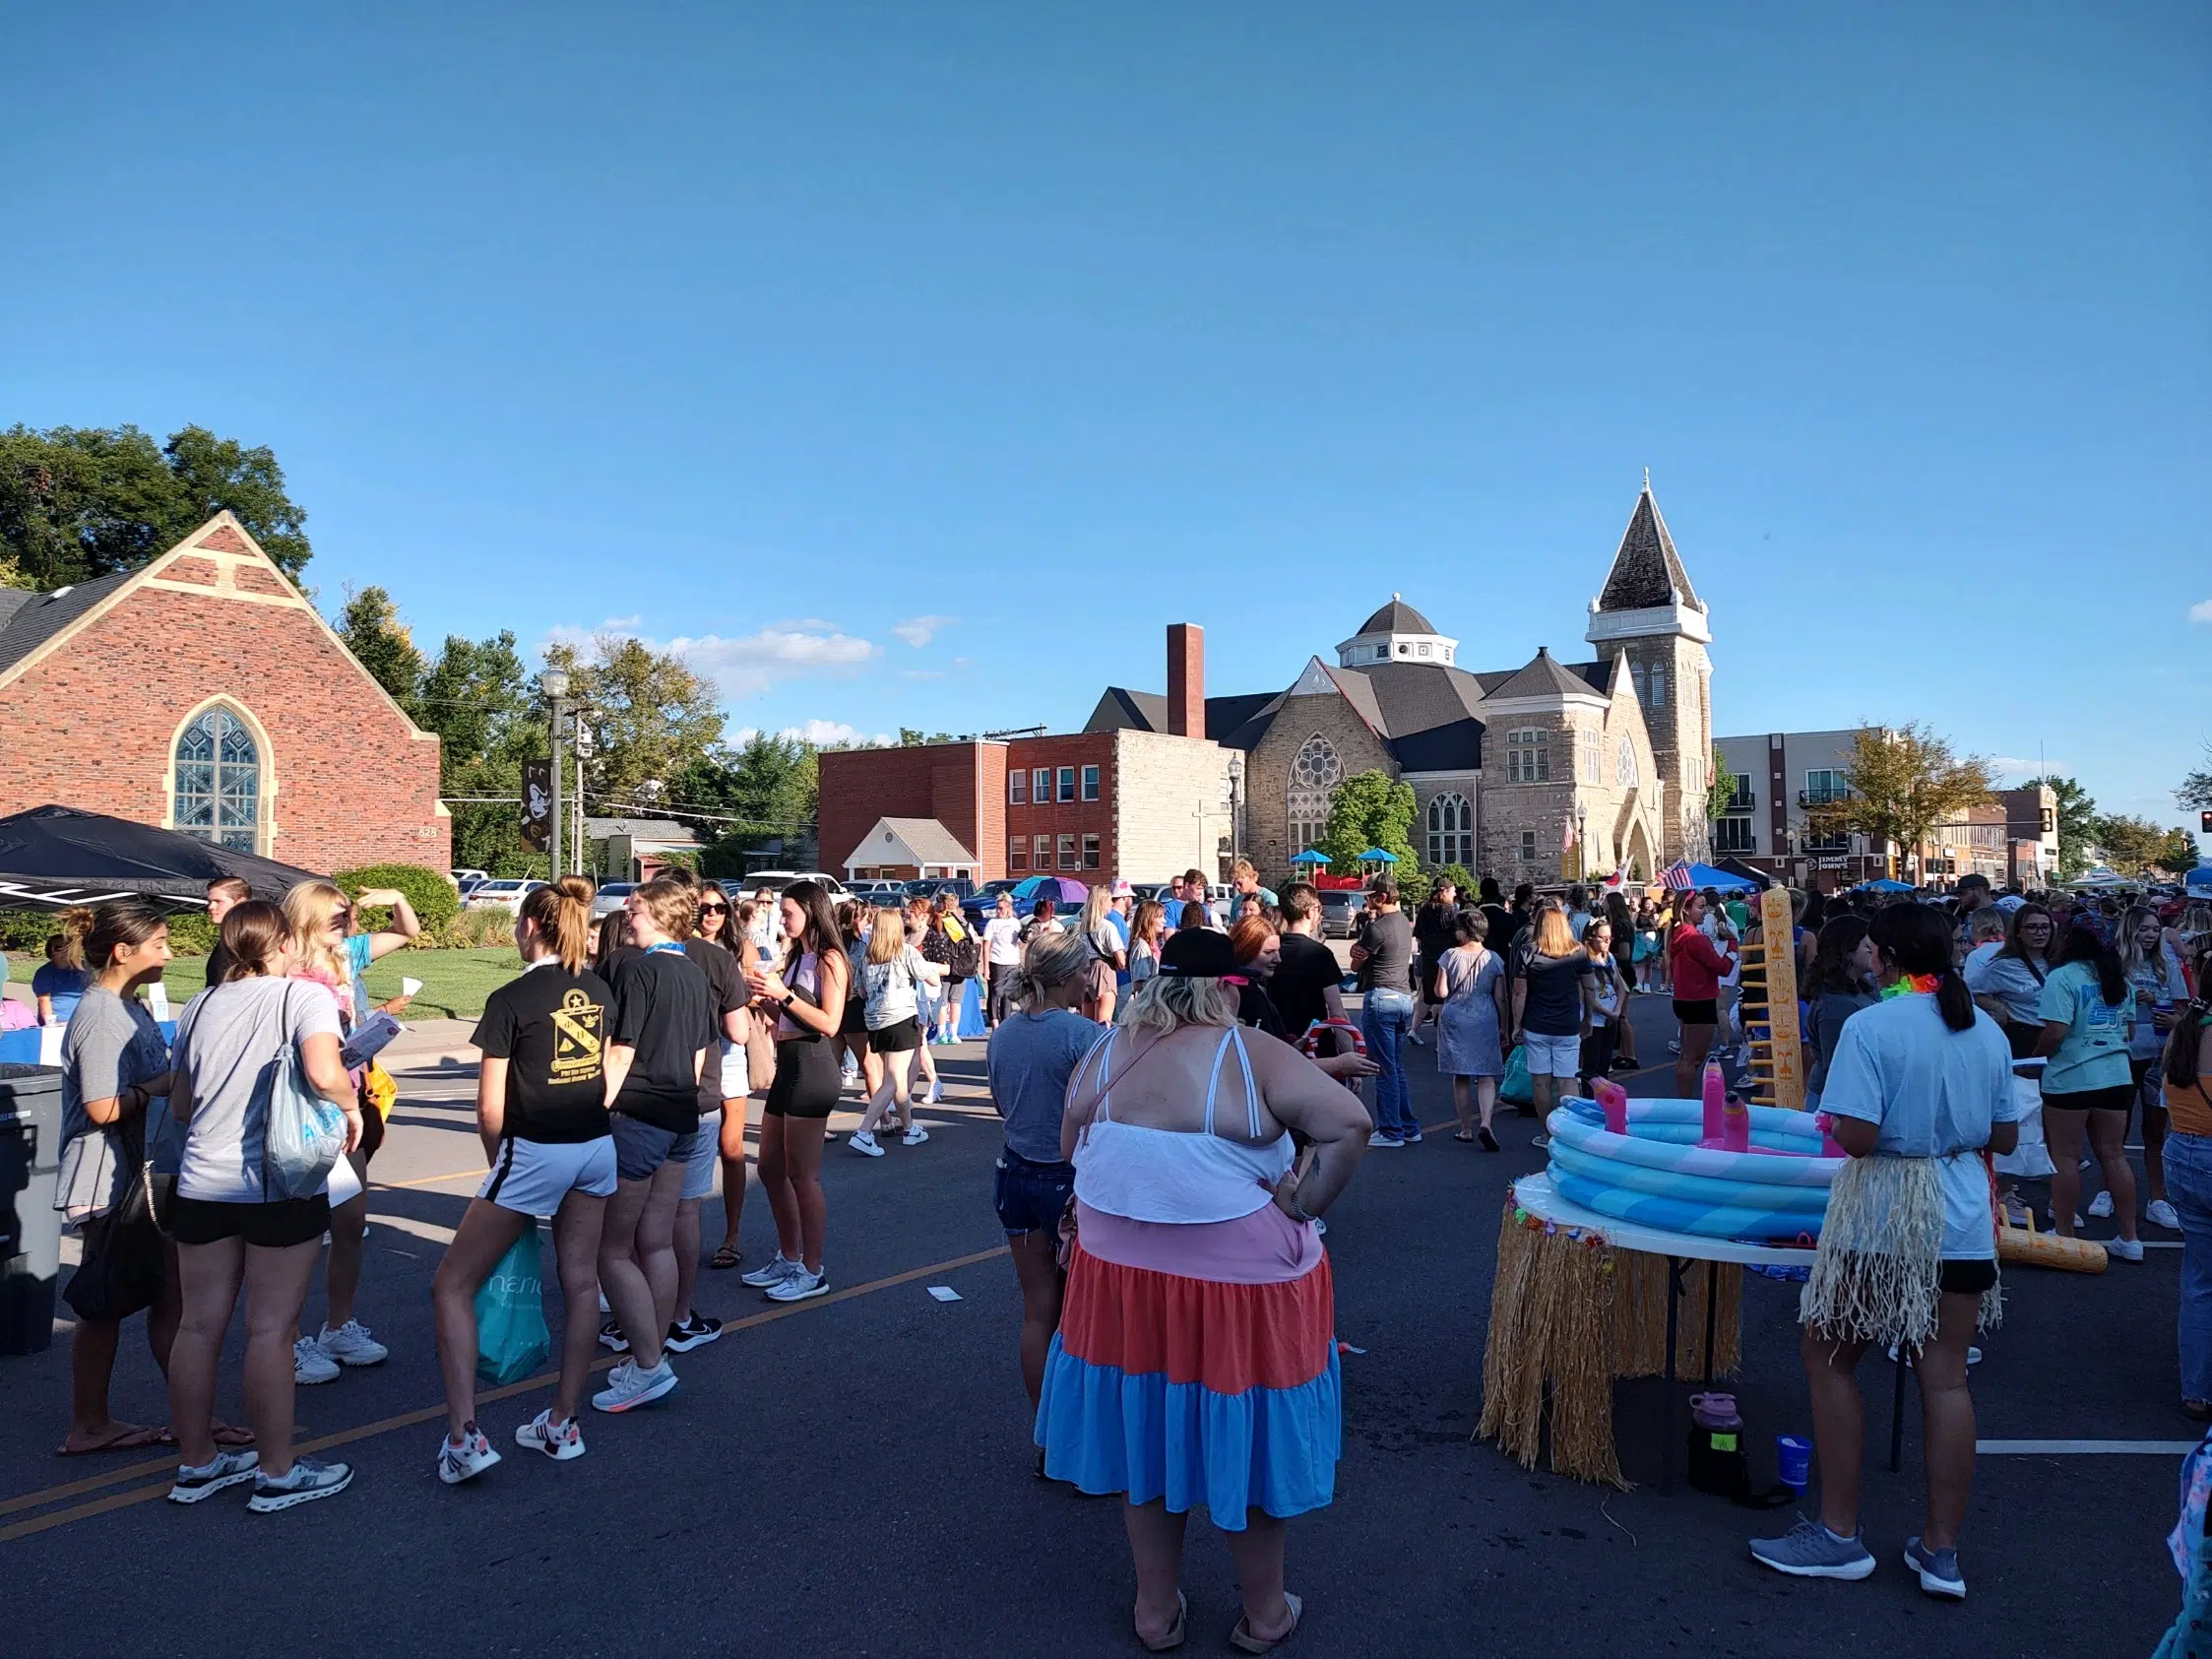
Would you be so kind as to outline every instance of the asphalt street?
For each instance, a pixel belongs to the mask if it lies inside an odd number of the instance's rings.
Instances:
[[[45,1355],[0,1361],[0,1653],[568,1655],[631,1647],[656,1654],[1115,1655],[1129,1653],[1132,1583],[1118,1506],[1035,1480],[1015,1347],[1020,1303],[989,1197],[998,1126],[981,1090],[981,1044],[937,1051],[951,1086],[926,1145],[868,1161],[835,1145],[826,1159],[833,1298],[775,1311],[728,1273],[700,1272],[700,1307],[733,1322],[722,1342],[675,1360],[682,1386],[665,1402],[615,1420],[587,1414],[588,1456],[564,1466],[525,1458],[510,1433],[547,1401],[545,1383],[523,1385],[479,1414],[506,1462],[463,1489],[443,1488],[432,1468],[443,1418],[426,1287],[481,1168],[472,1112],[465,1026],[422,1036],[400,1067],[404,1098],[376,1171],[361,1315],[393,1349],[389,1363],[298,1394],[306,1447],[355,1465],[355,1485],[340,1498],[265,1518],[222,1497],[190,1509],[161,1502],[168,1461],[143,1453],[58,1458],[68,1388],[66,1330]],[[1622,1384],[1615,1410],[1628,1493],[1530,1471],[1473,1439],[1495,1239],[1509,1180],[1542,1167],[1528,1119],[1500,1118],[1506,1151],[1492,1156],[1434,1132],[1419,1147],[1370,1153],[1330,1220],[1346,1390],[1344,1454],[1334,1507],[1292,1525],[1290,1578],[1308,1611],[1289,1653],[1606,1655],[2144,1654],[2173,1615],[2180,1587],[2162,1541],[2174,1518],[2177,1455],[2112,1451],[1982,1456],[1963,1553],[1972,1598],[1958,1606],[1926,1599],[1897,1560],[1919,1517],[1918,1404],[1909,1406],[1905,1472],[1886,1471],[1890,1368],[1870,1362],[1865,1529],[1882,1568],[1863,1584],[1797,1583],[1752,1564],[1743,1540],[1789,1522],[1684,1490],[1658,1495],[1658,1384]],[[2008,1317],[1973,1377],[1983,1438],[2079,1443],[2193,1439],[2174,1406],[2177,1248],[2094,1277],[2008,1270]],[[1810,1432],[1795,1331],[1795,1286],[1746,1282],[1742,1405],[1759,1486],[1772,1480],[1774,1435]],[[1199,1523],[1186,1558],[1194,1652],[1222,1652],[1237,1610],[1227,1549]],[[162,1422],[160,1381],[134,1327],[116,1380],[117,1415]],[[1429,1050],[1407,1051],[1422,1122],[1445,1131],[1451,1104]],[[1644,1058],[1665,1062],[1666,1004],[1638,999]],[[774,1238],[758,1195],[744,1218],[748,1262],[767,1259]],[[221,1408],[239,1421],[237,1331],[225,1359]],[[1658,1069],[1631,1083],[1642,1095],[1673,1092]]]

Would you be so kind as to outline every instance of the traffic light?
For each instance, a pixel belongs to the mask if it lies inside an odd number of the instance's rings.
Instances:
[[[2202,833],[2212,834],[2212,809],[2205,809],[2200,812],[2200,829]]]

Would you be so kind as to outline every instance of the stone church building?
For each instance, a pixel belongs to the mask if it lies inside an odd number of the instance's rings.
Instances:
[[[451,820],[440,800],[439,739],[415,726],[228,511],[222,512],[142,568],[44,593],[0,588],[0,815],[53,802],[167,828],[323,873],[390,861],[447,868]]]
[[[1169,697],[1109,687],[1085,729],[1197,733],[1198,701],[1203,701],[1203,736],[1242,756],[1237,843],[1271,876],[1324,833],[1331,788],[1351,774],[1379,769],[1413,786],[1418,806],[1411,840],[1424,865],[1458,863],[1505,882],[1554,883],[1620,870],[1647,880],[1673,859],[1708,857],[1705,788],[1712,746],[1708,608],[1698,600],[1646,480],[1601,590],[1590,606],[1584,639],[1597,653],[1591,661],[1562,664],[1544,649],[1522,667],[1487,671],[1462,666],[1459,642],[1396,595],[1335,648],[1333,663],[1314,656],[1287,690],[1205,699],[1199,629],[1169,629]]]

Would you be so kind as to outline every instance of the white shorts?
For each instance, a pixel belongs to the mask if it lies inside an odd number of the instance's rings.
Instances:
[[[1578,1076],[1580,1038],[1578,1034],[1559,1036],[1523,1032],[1527,1067],[1530,1074],[1571,1079]]]
[[[742,1045],[730,1045],[726,1042],[720,1059],[721,1090],[725,1100],[742,1100],[750,1094],[747,1051]]]
[[[719,1110],[701,1115],[695,1143],[687,1164],[685,1178],[679,1201],[703,1199],[712,1195],[719,1163],[719,1144],[723,1113]]]
[[[606,1197],[615,1191],[617,1182],[615,1146],[611,1134],[584,1142],[544,1143],[510,1137],[503,1140],[477,1196],[516,1213],[537,1217],[552,1217],[569,1191],[580,1190],[591,1196]]]

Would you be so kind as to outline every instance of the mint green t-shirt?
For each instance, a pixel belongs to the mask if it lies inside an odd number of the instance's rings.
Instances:
[[[2045,1095],[2080,1093],[2128,1085],[2131,1080],[2128,1042],[2134,1010],[2133,994],[2124,994],[2117,1005],[2105,1003],[2094,965],[2075,961],[2052,971],[2043,988],[2038,1016],[2046,1023],[2063,1022],[2070,1028],[2047,1065],[2041,1085]]]

